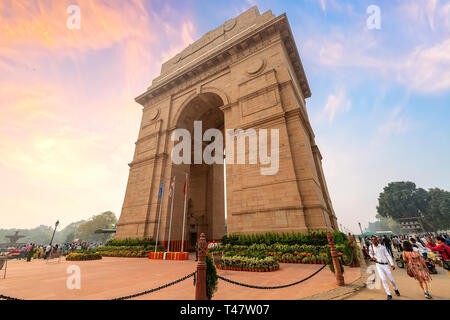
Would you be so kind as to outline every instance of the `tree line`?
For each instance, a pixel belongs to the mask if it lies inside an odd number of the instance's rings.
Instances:
[[[399,182],[392,182],[387,185],[380,194],[378,200],[377,212],[378,226],[383,227],[389,227],[392,229],[399,228],[398,220],[402,218],[417,217],[421,217],[424,224],[425,231],[433,231],[446,230],[450,229],[450,192],[437,188],[432,188],[428,190],[421,188],[417,188],[415,183],[408,181],[403,181]]]
[[[100,229],[114,229],[117,222],[117,219],[114,213],[110,211],[106,211],[97,215],[93,215],[90,219],[77,221],[69,224],[62,230],[56,231],[53,243],[68,243],[72,242],[76,239],[82,239],[83,241],[94,242],[105,242],[115,234],[103,234],[95,233],[95,230]],[[19,243],[26,243],[47,244],[49,243],[54,230],[54,226],[49,226],[41,225],[32,229],[0,229],[0,243],[6,243],[10,240],[4,237],[7,235],[13,235],[15,231],[19,231],[19,235],[24,235],[27,236],[18,240]]]

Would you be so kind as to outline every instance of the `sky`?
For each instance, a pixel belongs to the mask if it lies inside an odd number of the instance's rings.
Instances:
[[[0,9],[0,228],[32,228],[42,224],[53,225],[58,219],[62,226],[110,210],[120,216],[129,170],[143,109],[133,100],[150,86],[152,79],[159,75],[161,64],[208,32],[256,4],[262,13],[270,9],[276,16],[286,13],[291,26],[312,94],[307,100],[307,108],[317,144],[323,156],[323,166],[331,198],[339,223],[350,232],[359,233],[358,221],[364,227],[375,218],[378,195],[390,181],[412,181],[422,188],[438,187],[450,191],[450,129],[450,1],[428,0],[358,0],[232,1],[58,0],[1,0]],[[66,9],[71,5],[78,5],[81,15],[80,29],[69,29],[66,22],[72,13]],[[367,23],[372,13],[366,11],[371,4],[380,7],[380,29],[369,29]]]

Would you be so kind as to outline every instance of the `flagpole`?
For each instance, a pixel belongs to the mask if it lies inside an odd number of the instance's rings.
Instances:
[[[156,254],[157,250],[159,235],[160,223],[162,208],[163,194],[161,193],[160,207],[158,221],[157,233],[156,237],[155,252]],[[163,188],[163,183],[162,186]]]
[[[182,235],[182,241],[181,252],[183,252],[184,246],[184,235],[185,231],[186,213],[187,196],[188,178],[188,173],[186,173],[185,190],[184,208],[183,222]]]
[[[172,224],[173,208],[173,204],[175,192],[175,184],[176,176],[174,176],[173,183],[173,187],[171,196],[172,196],[171,210],[170,221],[169,230],[168,243],[168,247],[167,252],[171,251],[170,250],[171,231]]]

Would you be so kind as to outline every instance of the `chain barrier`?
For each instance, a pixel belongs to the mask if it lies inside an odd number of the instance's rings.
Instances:
[[[191,277],[194,277],[194,287],[196,283],[196,275],[197,271],[194,272],[184,277],[172,282],[153,289],[127,296],[116,298],[111,300],[124,300],[144,295],[163,289],[171,286],[186,280]],[[7,296],[0,294],[0,300],[7,300],[14,301],[23,300],[25,299],[21,299]]]
[[[352,265],[354,257],[354,254],[352,249],[350,261],[346,264],[343,258],[343,256],[339,256],[340,260],[341,258],[342,263],[344,266],[348,266]]]
[[[255,289],[277,289],[284,288],[296,285],[307,280],[311,278],[317,274],[324,269],[327,265],[328,264],[326,264],[309,276],[299,281],[289,284],[277,286],[258,286],[241,283],[223,277],[218,275],[218,278],[222,280],[233,284],[242,286]]]
[[[0,294],[0,300],[8,300],[13,301],[24,300],[22,299],[16,298],[7,296]]]
[[[124,300],[129,299],[140,296],[148,294],[163,289],[181,282],[191,277],[194,277],[194,284],[196,280],[196,275],[197,271],[194,272],[184,277],[172,282],[153,289],[145,291],[131,295],[121,297],[113,299],[111,300]]]

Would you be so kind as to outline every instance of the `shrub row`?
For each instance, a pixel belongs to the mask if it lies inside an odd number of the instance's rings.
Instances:
[[[113,251],[105,251],[101,252],[101,255],[107,257],[148,257],[150,252],[152,252],[153,251],[145,250],[134,251],[130,250],[117,250]]]
[[[139,245],[137,246],[104,246],[98,247],[98,248],[94,250],[98,252],[117,251],[140,251],[144,250],[149,251],[154,251],[155,247],[155,245],[149,245],[147,246]],[[158,250],[164,250],[164,248],[160,246],[158,246]]]
[[[71,253],[66,256],[66,260],[73,261],[78,261],[97,260],[102,259],[102,255],[98,253]]]
[[[327,235],[327,231],[319,230],[316,231],[312,230],[306,233],[272,233],[268,232],[263,234],[251,234],[247,235],[239,234],[231,234],[222,238],[221,242],[222,244],[243,245],[262,244],[271,245],[276,243],[280,244],[295,245],[293,244],[306,245],[323,246],[328,244]],[[335,244],[342,244],[347,240],[347,236],[341,232],[333,232],[332,234],[335,240]]]
[[[231,256],[233,257],[222,256],[214,259],[217,266],[222,267],[229,267],[243,269],[268,269],[272,268],[279,267],[279,263],[272,257],[266,257],[262,259],[250,257],[242,256]]]
[[[146,247],[151,246],[153,246],[157,243],[150,237],[148,238],[141,239],[137,238],[133,239],[132,238],[128,238],[120,240],[114,239],[109,240],[105,245],[106,246],[142,246]]]

